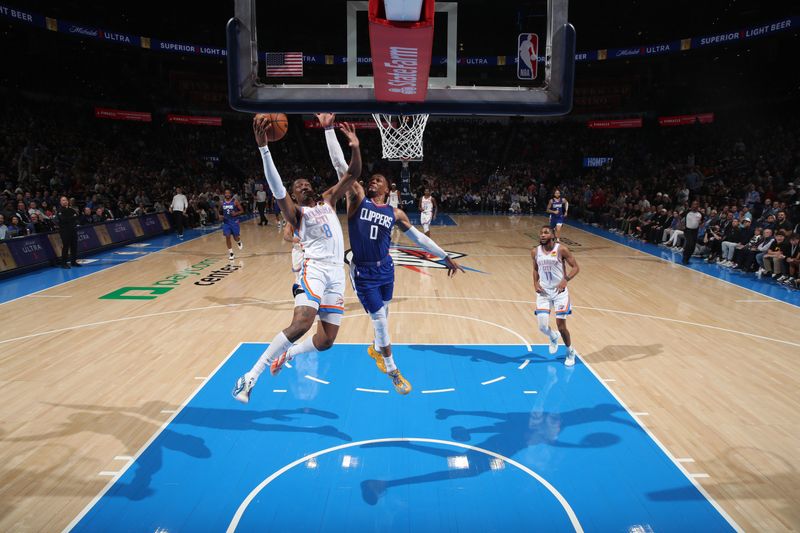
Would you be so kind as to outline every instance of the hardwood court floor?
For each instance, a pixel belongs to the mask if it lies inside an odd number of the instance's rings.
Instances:
[[[245,249],[232,264],[240,268],[219,275],[213,284],[195,285],[201,276],[228,264],[222,236],[217,233],[39,293],[67,298],[24,298],[0,306],[0,526],[3,531],[50,531],[63,528],[108,484],[108,474],[120,470],[240,341],[267,341],[288,323],[292,303],[290,298],[289,245],[281,240],[274,227],[260,228],[251,221],[242,225]],[[570,285],[574,314],[569,320],[574,344],[584,359],[688,472],[699,475],[696,480],[743,529],[787,530],[800,528],[800,398],[797,394],[800,310],[568,226],[564,229],[583,271]],[[399,267],[391,316],[392,340],[398,343],[543,343],[533,318],[530,249],[542,218],[455,217],[458,227],[433,227],[433,236],[446,250],[466,254],[459,262],[475,270],[448,280],[442,270],[423,268],[421,272]],[[371,340],[370,324],[348,287],[345,319],[339,341],[360,344]],[[124,287],[172,287],[150,300],[99,299]]]

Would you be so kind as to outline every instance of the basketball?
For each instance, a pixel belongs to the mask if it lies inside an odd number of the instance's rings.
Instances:
[[[267,137],[269,142],[273,142],[281,140],[285,136],[288,129],[288,119],[285,113],[271,113],[267,114],[260,114],[256,115],[256,119],[262,119],[267,121],[271,127],[267,128]]]

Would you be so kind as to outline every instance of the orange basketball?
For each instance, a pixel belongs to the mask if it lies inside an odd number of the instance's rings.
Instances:
[[[270,126],[266,129],[268,141],[271,142],[278,141],[284,137],[288,129],[288,119],[285,113],[271,113],[269,114],[258,114],[257,119],[266,121]]]

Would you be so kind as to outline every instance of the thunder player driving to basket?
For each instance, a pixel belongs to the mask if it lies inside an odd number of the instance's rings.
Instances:
[[[571,313],[571,308],[567,283],[579,273],[580,269],[573,255],[564,244],[554,242],[554,236],[552,228],[548,226],[543,226],[540,232],[540,245],[531,251],[533,262],[533,276],[534,286],[537,296],[535,313],[537,318],[540,331],[550,339],[549,353],[555,354],[558,348],[559,333],[567,347],[566,366],[574,366],[577,353],[572,346],[569,332],[566,323],[566,319]],[[555,310],[558,332],[552,331],[549,326],[549,316],[552,309]],[[572,268],[569,273],[565,273],[565,262]]]
[[[389,333],[388,310],[394,287],[394,265],[389,252],[391,243],[391,232],[396,224],[407,237],[432,255],[444,259],[450,276],[463,269],[450,259],[442,249],[412,226],[406,214],[401,210],[386,204],[389,193],[389,182],[382,174],[375,174],[367,181],[367,190],[356,181],[347,192],[347,212],[352,258],[350,266],[351,278],[357,296],[372,320],[375,342],[367,349],[380,371],[388,374],[397,392],[401,394],[408,394],[412,388],[410,384],[401,374],[394,361]],[[328,113],[319,113],[317,117],[325,130],[326,142],[332,163],[341,179],[347,175],[348,169],[343,153],[333,129],[335,115]],[[285,360],[290,360],[301,354],[315,350],[314,346],[305,342],[288,349]],[[280,369],[285,359],[281,358],[272,366]]]
[[[246,404],[259,377],[269,365],[274,375],[279,371],[278,359],[285,361],[285,352],[310,329],[317,314],[320,320],[316,333],[299,345],[306,351],[329,349],[335,341],[344,310],[345,275],[343,262],[344,248],[342,229],[335,210],[335,205],[361,174],[361,157],[358,139],[352,126],[345,124],[341,128],[352,150],[351,161],[340,181],[323,193],[321,204],[308,179],[296,179],[292,185],[292,198],[288,196],[270,152],[267,141],[267,133],[271,125],[265,117],[258,115],[254,119],[253,129],[262,158],[266,179],[287,222],[297,229],[304,256],[300,280],[303,293],[295,298],[295,308],[291,324],[275,336],[267,349],[249,371],[238,379],[232,393],[235,399]]]

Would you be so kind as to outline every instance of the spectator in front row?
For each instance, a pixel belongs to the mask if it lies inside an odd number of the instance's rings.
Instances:
[[[799,277],[800,265],[800,234],[794,232],[789,239],[788,253],[786,255],[787,274],[785,278],[783,276],[778,278],[778,281],[792,286]]]
[[[20,236],[24,236],[26,233],[24,226],[21,225],[20,219],[17,215],[11,216],[11,221],[7,228],[7,232],[6,234],[8,239],[14,238]]]
[[[106,209],[103,205],[99,205],[96,210],[95,215],[95,222],[103,222],[114,219],[110,211]]]
[[[720,245],[720,256],[717,262],[725,266],[729,266],[727,264],[732,258],[737,245],[739,244],[742,237],[742,224],[736,219],[732,219],[724,232],[722,241]],[[747,225],[749,226],[749,221],[747,221]]]
[[[5,224],[5,219],[4,215],[0,214],[0,241],[5,240],[7,237],[7,232],[8,228]]]
[[[756,227],[747,243],[737,247],[733,259],[733,267],[746,271],[750,271],[755,260],[755,255],[757,252],[757,247],[763,241],[762,228],[760,227]]]
[[[708,249],[709,253],[707,260],[710,263],[715,261],[721,255],[721,245],[723,240],[723,236],[719,225],[711,225],[706,231],[704,235],[703,242],[704,246]]]
[[[755,258],[759,268],[756,275],[760,276],[767,272],[764,268],[763,259],[766,254],[772,247],[776,239],[775,238],[773,229],[769,228],[765,228],[763,231],[763,241],[758,246]]]
[[[94,223],[95,219],[91,208],[87,206],[84,208],[83,213],[79,218],[79,225],[90,225]]]
[[[27,234],[30,235],[40,233],[46,233],[49,229],[47,225],[41,220],[37,212],[30,213],[31,222],[26,225]]]
[[[785,259],[789,252],[789,243],[785,238],[785,234],[779,231],[775,235],[774,239],[768,251],[764,254],[762,262],[763,266],[761,274],[770,274],[773,278],[777,278],[782,275],[785,275],[786,268]]]

